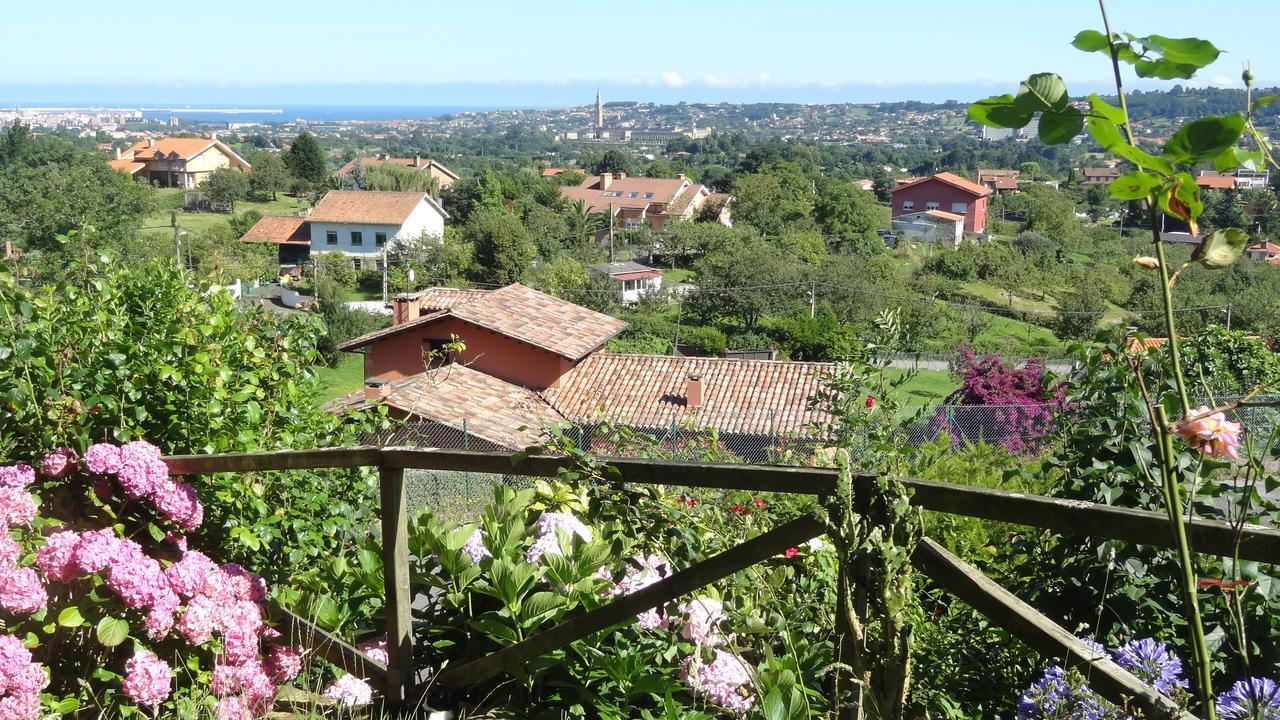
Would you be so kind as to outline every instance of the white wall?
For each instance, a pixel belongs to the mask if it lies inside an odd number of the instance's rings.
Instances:
[[[310,222],[311,252],[341,252],[350,256],[380,258],[384,249],[376,244],[376,232],[386,233],[389,245],[400,239],[418,238],[425,233],[442,239],[444,231],[444,218],[434,206],[424,200],[420,202],[402,225]],[[354,230],[362,233],[362,246],[351,245],[351,234]],[[326,238],[329,231],[338,232],[338,241],[336,245],[328,244]]]

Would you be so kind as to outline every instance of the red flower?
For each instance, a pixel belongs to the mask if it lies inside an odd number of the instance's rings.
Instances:
[[[752,502],[758,508],[762,508],[766,507],[766,503],[762,499],[758,498],[754,498]]]
[[[875,397],[868,395],[865,401],[865,407],[869,409],[873,407],[875,403]]]
[[[741,503],[733,505],[730,509],[730,511],[736,514],[745,514],[746,510]]]
[[[784,556],[789,559],[795,557],[799,552],[798,548],[794,547],[790,547],[785,550]]]
[[[690,507],[694,507],[697,503],[697,499],[692,497],[688,497],[690,498],[687,498],[687,505]]]

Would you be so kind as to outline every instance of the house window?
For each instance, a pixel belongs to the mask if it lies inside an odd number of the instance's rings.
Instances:
[[[352,246],[360,246],[363,244],[362,233],[361,231],[351,231],[350,236],[350,241]]]
[[[631,229],[640,228],[643,224],[643,220],[639,218],[625,218],[625,227]]]
[[[926,203],[926,210],[938,210],[940,207],[940,203],[935,201],[931,201]]]
[[[958,214],[965,214],[967,211],[967,203],[959,202],[955,202],[951,204],[951,212]]]
[[[353,269],[358,272],[362,270],[362,262],[360,258],[353,258],[352,261],[353,265]]]
[[[382,248],[386,243],[387,237],[385,232],[376,232],[375,235],[375,245]]]
[[[335,231],[326,231],[326,244],[331,245],[338,245],[338,233]]]
[[[914,202],[909,200],[903,201],[902,206],[903,211],[912,211],[914,208]]]

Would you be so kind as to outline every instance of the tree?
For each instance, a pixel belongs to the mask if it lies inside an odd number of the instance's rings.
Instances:
[[[288,171],[279,153],[260,151],[250,153],[248,159],[252,168],[249,178],[249,191],[252,196],[262,200],[269,199],[274,201],[279,193],[287,187],[288,179]]]
[[[873,175],[873,186],[872,190],[875,195],[877,200],[882,203],[890,203],[892,200],[892,190],[896,187],[897,183],[895,179],[884,170],[883,167],[878,166]]]
[[[1085,241],[1085,234],[1080,221],[1075,214],[1075,204],[1067,194],[1044,185],[1032,184],[1025,187],[1023,191],[1014,196],[1025,209],[1025,222],[1021,230],[1032,230],[1056,242],[1068,250],[1078,250]]]
[[[1234,191],[1226,192],[1218,190],[1209,190],[1202,193],[1202,200],[1205,206],[1201,219],[1205,232],[1234,227],[1243,228],[1249,227],[1249,221],[1244,212],[1244,202],[1239,193]]]
[[[530,285],[545,293],[563,298],[586,289],[589,284],[588,271],[582,264],[570,257],[560,257],[540,262],[529,272]]]
[[[310,132],[304,131],[295,138],[284,155],[284,163],[292,175],[301,180],[315,184],[324,183],[329,173],[325,153],[318,140]]]
[[[630,159],[623,151],[616,149],[609,149],[604,152],[591,168],[592,172],[597,175],[605,173],[612,173],[616,175],[620,173],[632,174],[632,164]]]
[[[0,136],[0,167],[22,160],[30,148],[32,140],[29,127],[21,122],[16,122]]]
[[[830,181],[820,186],[814,208],[815,218],[822,232],[837,243],[841,249],[859,254],[883,252],[884,244],[876,230],[890,227],[889,209],[876,203],[874,194],[845,181]]]
[[[785,228],[800,229],[812,225],[814,201],[811,181],[795,166],[785,162],[764,167],[761,172],[740,176],[734,183],[734,211],[735,219],[753,227],[764,235],[780,235]]]
[[[223,209],[227,212],[234,212],[236,202],[243,201],[248,194],[250,185],[249,177],[246,173],[234,168],[224,166],[216,169],[200,184],[199,188],[207,197],[213,206],[217,209]]]
[[[389,163],[381,163],[363,167],[360,179],[361,189],[377,191],[410,192],[419,192],[428,193],[438,189],[438,181],[428,173]]]
[[[1094,340],[1098,330],[1098,324],[1106,310],[1106,303],[1099,293],[1089,291],[1073,290],[1058,296],[1058,311],[1052,322],[1052,328],[1057,336],[1066,339],[1089,341]]]
[[[690,296],[687,305],[694,315],[708,321],[718,316],[730,317],[748,330],[754,330],[764,315],[785,308],[786,298],[798,298],[799,268],[778,247],[759,238],[742,244],[732,245],[717,253],[707,255],[695,265],[699,280],[699,289]]]
[[[472,278],[481,282],[505,285],[519,281],[525,274],[536,250],[519,218],[505,211],[485,208],[474,213],[463,229],[463,239],[473,244],[475,251],[475,265]]]
[[[1027,230],[1017,234],[1011,242],[1012,247],[1026,257],[1042,261],[1048,256],[1052,256],[1058,248],[1057,243],[1035,231]]]

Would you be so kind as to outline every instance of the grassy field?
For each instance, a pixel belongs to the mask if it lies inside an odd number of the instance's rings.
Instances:
[[[360,389],[363,384],[363,356],[356,354],[345,354],[334,368],[323,367],[318,370],[318,377],[321,384],[320,401],[325,402]]]
[[[663,277],[663,282],[664,286],[671,286],[679,283],[686,282],[693,276],[692,270],[679,268],[662,271]]]
[[[309,202],[282,194],[275,201],[261,202],[241,202],[236,204],[236,214],[254,210],[266,215],[290,215],[309,208]],[[162,231],[170,225],[170,214],[172,210],[181,207],[184,190],[175,188],[165,188],[157,190],[160,206],[164,209],[146,218],[143,223],[144,227]],[[190,213],[179,211],[176,216],[179,225],[191,232],[202,232],[217,226],[229,219],[232,215],[212,212]]]
[[[909,410],[920,406],[940,403],[953,391],[958,388],[958,384],[954,380],[949,373],[941,371],[925,370],[919,370],[908,382],[899,389],[903,403]],[[887,372],[893,378],[901,377],[910,371],[901,369],[891,368]]]

